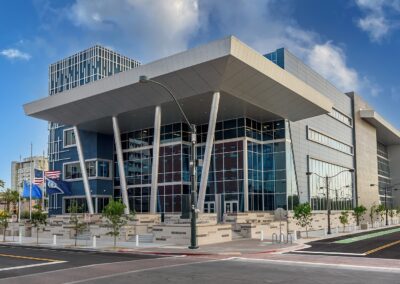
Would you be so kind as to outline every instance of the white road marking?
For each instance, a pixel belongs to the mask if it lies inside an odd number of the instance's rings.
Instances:
[[[157,270],[161,269],[178,267],[196,264],[208,263],[213,262],[220,262],[234,259],[232,256],[231,258],[221,259],[215,259],[206,261],[202,261],[187,263],[178,264],[155,267],[141,269],[129,271],[118,273],[101,276],[97,277],[79,280],[77,281],[67,282],[64,284],[74,284],[103,279],[112,278],[112,277],[125,275],[142,272],[147,271]]]
[[[318,254],[333,255],[337,255],[354,256],[366,256],[366,254],[364,253],[349,253],[337,252],[333,252],[315,251],[293,251],[290,253],[307,254]]]
[[[50,271],[40,272],[22,275],[15,276],[3,278],[0,278],[0,281],[18,278],[28,277],[37,275],[50,274],[56,272],[69,271],[73,270],[77,270],[81,268],[87,268],[104,265],[113,264],[123,263],[139,261],[145,260],[147,259],[137,259],[133,260],[121,261],[116,262],[100,263],[96,263],[87,265],[71,267],[72,268],[64,268]],[[171,257],[161,257],[159,258],[152,258],[152,260],[157,259],[166,259]],[[176,256],[172,256],[171,258],[175,257]]]
[[[65,263],[67,261],[52,261],[54,262],[49,262],[43,263],[33,264],[21,266],[9,267],[4,268],[0,268],[0,272],[2,271],[6,271],[20,269],[36,267],[57,264]]]
[[[296,264],[305,266],[305,265],[317,267],[329,267],[335,269],[349,269],[366,271],[387,272],[400,273],[400,268],[394,267],[381,267],[361,265],[355,265],[336,263],[335,264],[329,263],[314,262],[304,261],[282,260],[262,259],[253,259],[240,257],[236,257],[235,260],[240,261],[248,262],[269,263],[284,264],[288,265],[292,264]]]

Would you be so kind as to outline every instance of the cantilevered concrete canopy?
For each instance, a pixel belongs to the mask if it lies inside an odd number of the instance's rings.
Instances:
[[[276,65],[234,37],[229,37],[170,56],[86,85],[29,103],[24,106],[25,113],[30,116],[49,121],[70,125],[78,125],[82,129],[112,134],[111,116],[119,116],[122,131],[148,125],[143,125],[147,122],[151,125],[155,105],[162,105],[163,113],[163,123],[182,120],[166,91],[156,85],[138,83],[139,76],[144,75],[163,83],[171,88],[191,120],[195,123],[207,122],[212,92],[220,90],[221,96],[219,118],[247,115],[265,120],[281,117],[295,121],[331,112],[332,103],[323,95],[291,74]]]
[[[392,125],[388,122],[372,109],[361,109],[360,112],[360,117],[366,120],[370,123],[375,126],[377,132],[377,136],[378,140],[386,145],[400,145],[400,131],[398,130]]]

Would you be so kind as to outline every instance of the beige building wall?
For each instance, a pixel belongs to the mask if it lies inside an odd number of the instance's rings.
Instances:
[[[370,187],[371,184],[378,184],[377,146],[377,137],[376,128],[365,120],[360,117],[359,109],[370,109],[367,103],[360,98],[357,94],[351,93],[349,95],[354,97],[354,125],[356,168],[356,188],[358,205],[363,205],[368,208],[375,204],[379,204],[379,193],[377,186]]]
[[[33,169],[48,171],[48,161],[47,157],[39,156],[33,156],[31,164],[31,157],[23,159],[21,162],[13,161],[11,164],[11,188],[14,190],[22,190],[22,184],[24,180],[28,181],[32,181],[34,176],[33,175]],[[30,175],[32,171],[32,176]]]

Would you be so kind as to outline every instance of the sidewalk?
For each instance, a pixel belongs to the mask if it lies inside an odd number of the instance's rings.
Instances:
[[[389,229],[400,225],[394,225],[386,227],[374,228],[366,230],[360,230],[353,232],[340,233],[324,236],[305,239],[305,238],[296,240],[293,244],[277,243],[272,243],[269,241],[262,241],[254,239],[241,239],[228,242],[201,246],[197,249],[190,249],[186,246],[169,244],[149,243],[140,243],[137,247],[135,242],[124,242],[118,241],[115,249],[112,240],[96,239],[96,247],[93,246],[93,240],[78,240],[76,247],[73,239],[63,239],[57,238],[55,246],[52,239],[44,238],[39,238],[39,245],[36,244],[36,238],[32,237],[22,237],[22,243],[18,243],[18,237],[7,237],[5,244],[11,245],[34,246],[44,247],[58,249],[73,249],[106,252],[137,253],[167,255],[209,255],[232,256],[257,255],[264,254],[279,254],[296,250],[306,248],[308,243],[325,239],[330,238],[340,237],[348,235],[372,232],[378,230]]]
[[[268,241],[263,241],[251,239],[245,239],[235,240],[230,242],[201,246],[197,249],[189,249],[188,246],[181,246],[169,244],[146,243],[142,243],[136,246],[135,242],[118,242],[115,249],[112,241],[97,240],[94,248],[91,240],[79,240],[75,248],[73,239],[57,239],[56,245],[53,245],[53,239],[39,238],[39,245],[36,244],[36,238],[28,237],[22,237],[22,243],[18,243],[18,237],[15,237],[13,242],[12,237],[7,237],[5,244],[8,245],[35,246],[58,249],[73,249],[106,252],[137,253],[167,255],[213,255],[238,256],[250,254],[275,253],[284,250],[291,250],[296,248],[300,248],[298,244],[273,244]]]

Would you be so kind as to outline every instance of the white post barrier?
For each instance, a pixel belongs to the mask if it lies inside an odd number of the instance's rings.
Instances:
[[[95,236],[93,236],[92,244],[93,248],[96,248],[97,244],[97,237]]]
[[[263,241],[264,241],[264,233],[262,229],[261,231],[261,235],[260,240]]]
[[[53,237],[53,244],[54,246],[57,245],[57,235],[54,234]]]
[[[22,244],[22,231],[20,227],[19,230],[19,234],[18,243],[21,244]]]
[[[139,247],[139,235],[136,235],[135,242],[136,247]]]

